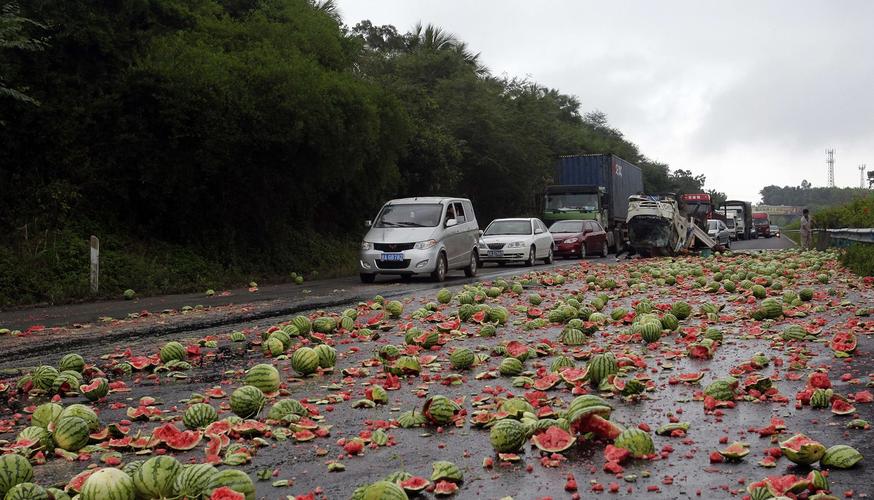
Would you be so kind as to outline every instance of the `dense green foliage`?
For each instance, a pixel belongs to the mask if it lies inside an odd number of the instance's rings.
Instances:
[[[807,207],[813,211],[824,208],[850,203],[853,199],[871,194],[870,190],[858,188],[818,187],[811,187],[807,181],[803,181],[801,186],[787,186],[781,187],[773,185],[764,187],[760,192],[762,196],[762,203],[766,205],[779,205]]]
[[[855,273],[861,276],[874,276],[874,245],[858,243],[854,243],[847,248],[841,256],[841,263],[847,267]]]
[[[548,181],[557,154],[614,153],[643,167],[646,191],[700,192],[704,178],[649,160],[599,113],[582,113],[578,99],[526,80],[492,76],[460,40],[432,26],[418,26],[409,33],[363,21],[351,29],[340,25],[330,2],[315,4],[302,0],[31,0],[21,5],[23,17],[41,22],[20,24],[14,36],[45,40],[37,51],[10,48],[0,51],[2,75],[39,103],[4,98],[0,110],[2,161],[0,183],[7,195],[0,226],[9,237],[0,246],[0,305],[87,296],[87,236],[102,236],[102,291],[110,296],[132,287],[142,294],[223,286],[298,271],[328,270],[337,274],[351,271],[362,220],[372,215],[386,199],[405,195],[448,194],[472,197],[482,224],[494,217],[536,213],[538,193]]]
[[[843,205],[829,208],[814,212],[813,217],[813,222],[816,227],[829,229],[838,228],[874,228],[874,195],[869,191],[866,196],[857,198],[851,202]]]

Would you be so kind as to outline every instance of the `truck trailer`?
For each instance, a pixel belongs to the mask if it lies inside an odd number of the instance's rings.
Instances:
[[[608,246],[618,253],[622,251],[628,238],[628,232],[626,222],[629,196],[643,193],[642,171],[639,167],[613,154],[590,154],[559,157],[556,163],[552,183],[546,187],[543,198],[544,206],[542,220],[549,225],[560,220],[598,220],[607,232]]]

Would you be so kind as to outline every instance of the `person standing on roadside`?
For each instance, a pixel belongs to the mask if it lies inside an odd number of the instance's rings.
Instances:
[[[800,224],[800,233],[801,245],[803,249],[811,249],[812,245],[812,224],[808,209],[803,209]]]

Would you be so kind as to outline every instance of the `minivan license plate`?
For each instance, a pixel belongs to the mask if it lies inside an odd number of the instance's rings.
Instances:
[[[503,250],[489,250],[488,252],[488,256],[491,257],[503,257]]]
[[[401,253],[383,253],[381,259],[381,260],[386,261],[402,261],[403,259],[403,254]]]

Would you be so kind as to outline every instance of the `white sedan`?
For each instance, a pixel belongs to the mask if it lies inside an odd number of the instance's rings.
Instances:
[[[534,218],[515,218],[511,219],[497,219],[492,221],[484,231],[479,242],[479,254],[481,262],[496,262],[502,265],[507,262],[516,261],[524,261],[526,265],[533,266],[536,260],[541,259],[548,264],[553,261],[554,242],[552,236],[541,220]]]

